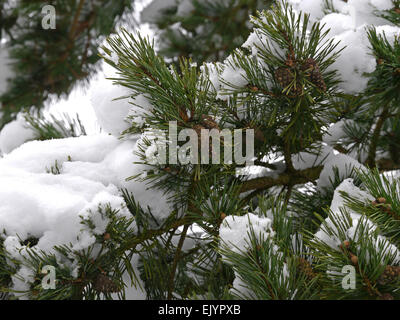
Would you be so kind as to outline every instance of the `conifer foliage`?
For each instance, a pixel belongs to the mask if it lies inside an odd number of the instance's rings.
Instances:
[[[43,108],[45,102],[52,97],[59,97],[69,94],[77,83],[84,83],[93,75],[97,68],[95,63],[99,61],[98,48],[103,37],[108,36],[113,30],[117,21],[121,18],[122,14],[132,8],[132,1],[69,1],[65,0],[45,1],[9,1],[5,0],[0,2],[0,36],[8,39],[9,54],[13,70],[18,76],[10,78],[8,84],[6,92],[1,92],[0,101],[2,108],[2,116],[0,127],[14,119],[19,111],[33,107],[37,109]],[[41,10],[46,5],[50,5],[56,8],[55,29],[43,29],[42,24],[46,12]]]
[[[319,12],[296,1],[274,1],[273,5],[250,0],[214,1],[161,1],[154,0],[141,14],[162,32],[160,51],[152,40],[124,29],[109,38],[101,50],[104,61],[116,70],[108,85],[118,89],[117,103],[129,105],[119,136],[100,134],[88,137],[79,122],[42,122],[31,117],[27,119],[45,141],[28,142],[0,159],[0,168],[9,169],[16,176],[22,173],[56,195],[84,184],[85,206],[78,202],[51,218],[58,222],[68,221],[69,231],[59,237],[60,228],[46,221],[46,230],[33,226],[19,227],[0,216],[0,289],[8,299],[272,299],[400,299],[400,173],[399,168],[400,46],[399,1],[317,1]],[[212,143],[201,137],[201,131],[214,130],[231,134],[248,129],[254,130],[254,142],[241,137],[243,151],[253,147],[252,164],[238,161],[223,162],[224,158],[237,159],[228,136],[221,136]],[[187,139],[172,140],[186,129],[192,129],[199,144],[207,141],[206,159],[219,154],[218,162],[184,161],[186,155],[199,150],[185,148]],[[56,276],[53,289],[43,287],[43,266],[54,266]],[[251,32],[230,25],[245,23],[250,13]],[[355,16],[352,27],[335,24],[336,20],[348,22]],[[63,190],[52,189],[55,183],[65,183]],[[171,136],[171,123],[176,125],[176,132]],[[240,45],[231,40],[245,37]],[[222,36],[217,46],[213,35]],[[59,208],[50,201],[47,208]]]

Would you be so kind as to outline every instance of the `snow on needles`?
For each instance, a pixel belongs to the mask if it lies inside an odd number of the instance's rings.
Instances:
[[[340,250],[343,239],[339,239],[340,232],[338,226],[342,228],[347,224],[343,221],[347,221],[343,209],[345,206],[345,200],[342,193],[350,194],[354,198],[364,202],[370,202],[375,199],[368,193],[355,186],[352,178],[347,178],[336,189],[331,203],[330,210],[332,215],[326,219],[324,223],[315,235],[315,239],[321,241],[336,250]],[[381,254],[394,256],[396,263],[400,262],[400,252],[387,238],[376,233],[377,227],[373,222],[364,216],[349,209],[347,209],[350,219],[346,230],[344,230],[348,241],[353,241],[357,242],[361,236],[367,236],[372,241],[373,241],[376,252]],[[336,223],[341,220],[340,224]],[[361,227],[365,225],[365,229]]]
[[[75,250],[84,250],[95,243],[94,234],[103,234],[108,222],[98,211],[99,206],[110,205],[121,216],[131,217],[119,190],[124,187],[133,194],[138,202],[145,208],[149,207],[156,218],[163,219],[172,211],[163,193],[159,191],[148,192],[146,182],[124,180],[130,175],[142,174],[147,168],[143,165],[132,163],[140,160],[134,154],[136,146],[136,139],[124,141],[110,135],[98,134],[97,135],[44,141],[34,141],[26,143],[0,159],[0,225],[6,250],[14,255],[16,259],[21,259],[25,251],[19,240],[23,241],[32,236],[40,241],[32,249],[51,253],[55,245],[68,245]],[[95,226],[94,230],[87,230],[82,224],[82,217],[91,219]],[[14,289],[23,289],[23,283],[14,276]],[[50,169],[57,165],[61,174],[51,174]],[[29,272],[22,267],[17,275],[28,276]],[[133,296],[139,292],[132,289]]]

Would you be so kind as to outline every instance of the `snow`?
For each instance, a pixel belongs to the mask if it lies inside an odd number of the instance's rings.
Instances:
[[[117,99],[119,98],[131,95],[131,91],[124,87],[116,85],[111,85],[110,81],[107,82],[103,81],[99,81],[97,85],[94,86],[91,99],[92,105],[98,121],[101,127],[106,132],[118,136],[125,130],[129,128],[130,126],[129,122],[125,120],[129,113],[131,106],[127,98],[121,99]]]
[[[322,145],[318,148],[312,152],[301,152],[297,154],[292,155],[292,161],[293,165],[296,170],[304,170],[308,168],[325,164],[326,161],[334,156],[333,149],[329,146]]]
[[[315,21],[321,19],[324,15],[324,10],[323,12],[325,1],[323,0],[289,0],[288,3],[292,5],[295,9],[300,10],[309,14],[310,14],[310,18]]]
[[[246,41],[242,44],[242,47],[246,48],[250,50],[251,50],[253,56],[256,57],[258,52],[261,48],[267,48],[271,49],[272,52],[278,56],[283,57],[285,56],[285,53],[281,46],[272,39],[266,36],[261,30],[262,29],[255,28],[250,34]]]
[[[183,0],[178,6],[177,12],[176,15],[179,16],[185,16],[191,13],[195,8],[193,4],[193,0]]]
[[[104,134],[77,137],[44,141],[33,141],[25,144],[0,160],[0,168],[12,168],[16,170],[22,170],[32,173],[44,173],[57,163],[62,172],[62,177],[69,178],[81,178],[107,186],[111,184],[120,188],[128,188],[145,208],[149,206],[154,212],[155,216],[164,219],[172,210],[170,206],[166,204],[168,198],[160,191],[154,191],[152,195],[147,192],[148,185],[144,182],[136,181],[125,181],[128,177],[143,173],[149,167],[141,164],[134,164],[134,162],[141,162],[136,154],[138,137],[127,140],[121,140],[113,136]],[[153,196],[157,196],[158,202],[153,201]]]
[[[133,96],[132,91],[103,79],[103,75],[110,77],[115,76],[115,71],[106,66],[98,80],[92,81],[86,99],[79,101],[79,107],[93,108],[93,112],[103,132],[80,137],[43,141],[29,141],[36,138],[33,130],[29,128],[21,115],[14,121],[6,125],[0,133],[0,150],[4,155],[0,160],[0,228],[3,232],[4,247],[13,258],[22,261],[27,252],[20,240],[35,236],[39,240],[32,250],[42,250],[48,253],[54,252],[54,245],[68,245],[75,250],[84,250],[96,243],[96,235],[104,234],[109,220],[98,212],[99,207],[110,205],[122,217],[131,217],[121,195],[121,189],[127,189],[144,209],[149,209],[158,221],[163,222],[174,209],[166,194],[159,190],[147,190],[151,187],[146,181],[125,179],[137,175],[145,179],[149,165],[136,163],[141,161],[136,153],[144,139],[150,136],[152,132],[121,137],[122,133],[133,124],[145,130],[145,116],[154,110],[147,96],[139,95]],[[319,21],[330,29],[328,37],[340,42],[344,49],[332,69],[337,69],[342,81],[339,88],[346,93],[361,93],[366,87],[368,80],[365,74],[375,70],[376,62],[372,55],[366,31],[368,26],[375,25],[378,34],[385,34],[391,44],[400,32],[400,28],[375,15],[374,10],[390,9],[393,4],[388,0],[364,0],[332,1],[337,12],[327,12],[324,0],[290,0],[296,10],[303,10],[310,13],[312,21]],[[322,163],[324,167],[317,182],[317,188],[322,189],[329,186],[334,177],[334,167],[338,168],[343,181],[335,191],[330,208],[334,216],[341,218],[344,201],[341,192],[346,192],[363,201],[371,201],[372,196],[354,185],[352,179],[348,178],[351,168],[366,169],[363,165],[349,155],[337,154],[331,146],[343,137],[343,129],[347,120],[343,120],[329,127],[318,156],[308,152],[302,152],[292,157],[294,167],[300,171]],[[257,238],[273,239],[272,218],[249,213],[243,216],[229,216],[224,219],[219,231],[222,246],[227,246],[236,252],[248,250],[249,244],[249,231],[253,229]],[[207,74],[218,97],[227,100],[230,87],[244,87],[248,83],[245,72],[235,61],[232,54],[222,63],[207,63],[200,67],[202,73]],[[166,8],[177,7],[177,15],[186,15],[194,8],[191,0],[153,0],[142,12],[143,22],[156,23]],[[259,48],[266,46],[272,48],[277,55],[284,56],[284,50],[256,28],[241,47],[250,49],[253,58],[258,59]],[[33,271],[23,265],[12,278],[13,289],[26,291],[33,280]],[[378,229],[371,221],[350,210],[351,224],[346,231],[347,238],[357,240],[357,226],[361,223],[368,225],[371,233]],[[2,47],[0,51],[0,94],[5,87],[5,80],[10,74],[6,67],[7,53]],[[314,236],[337,250],[341,240],[321,228]],[[267,169],[253,166],[240,171],[253,177],[278,174]],[[127,291],[127,299],[145,298],[145,291],[130,284]],[[386,252],[395,254],[400,262],[400,255],[397,249],[381,236],[376,236],[376,243],[384,242]],[[157,145],[155,141],[145,152],[149,160],[157,160]],[[89,229],[81,223],[83,217],[94,222],[94,229]],[[76,260],[69,264],[72,276],[77,276]],[[236,273],[234,288],[243,287],[241,280]],[[131,261],[136,271],[139,255],[134,255]],[[186,241],[183,250],[193,248],[193,241]],[[57,164],[60,174],[52,174],[50,169]],[[333,220],[329,217],[325,222],[334,229]],[[129,276],[126,272],[122,278],[129,284]],[[175,236],[171,241],[175,243],[179,240]],[[115,54],[112,59],[117,62]]]
[[[21,146],[0,160],[0,166],[13,167],[35,173],[45,172],[46,168],[50,168],[57,161],[60,166],[68,160],[68,156],[72,161],[91,162],[98,163],[119,144],[119,140],[112,136],[104,134],[97,134],[99,135],[84,136],[76,138],[57,139],[44,141],[32,141]]]
[[[385,36],[389,43],[392,45],[394,44],[394,39],[397,37],[398,40],[400,36],[400,27],[394,26],[385,25],[383,26],[378,26],[376,29],[376,31],[378,35]]]
[[[345,137],[344,128],[346,123],[348,123],[348,120],[343,119],[333,124],[329,127],[327,132],[323,135],[323,142],[324,142],[331,146],[338,142],[341,138]]]
[[[118,137],[134,123],[139,127],[143,127],[145,115],[152,111],[153,107],[145,96],[141,95],[134,96],[131,90],[120,85],[114,84],[106,78],[119,78],[116,70],[110,66],[104,66],[103,70],[104,78],[100,78],[92,82],[91,86],[90,97],[91,105],[98,123],[104,132],[111,134]]]
[[[250,235],[253,233],[256,239],[261,242],[266,241],[271,241],[270,254],[278,257],[282,256],[278,246],[272,242],[276,232],[272,229],[272,218],[264,217],[251,213],[249,213],[243,216],[227,216],[223,221],[220,227],[219,234],[221,242],[220,243],[220,247],[226,249],[228,248],[232,251],[237,253],[244,254],[250,247],[251,240]],[[235,278],[230,291],[233,293],[239,293],[243,296],[251,296],[253,293],[248,286],[243,280],[241,276],[234,267]],[[280,272],[276,276],[284,286],[285,280],[289,275],[286,263],[282,263],[281,270],[278,266],[276,272]],[[224,255],[223,253],[223,260],[228,263]],[[269,261],[270,265],[273,261]]]
[[[344,239],[339,238],[339,231],[337,221],[342,221],[342,227],[346,225],[343,211],[342,210],[345,206],[345,201],[342,195],[342,192],[349,194],[355,199],[365,202],[372,202],[374,199],[371,195],[355,186],[351,178],[345,180],[336,188],[330,208],[332,216],[326,219],[324,224],[316,233],[314,237],[336,250],[340,250],[340,246]],[[350,216],[350,224],[345,229],[346,240],[356,242],[360,239],[362,227],[361,229],[359,225],[363,225],[366,227],[365,231],[371,240],[374,241],[376,252],[385,255],[391,255],[395,257],[394,262],[396,263],[400,262],[400,251],[386,238],[376,233],[377,227],[373,222],[364,216],[349,209],[346,209]],[[328,228],[334,231],[332,232],[327,232]]]
[[[177,3],[177,0],[153,0],[150,4],[145,7],[141,13],[141,21],[143,22],[152,23],[156,23],[162,16],[164,11],[172,7],[176,7]]]
[[[21,259],[24,253],[23,246],[18,243],[18,250],[14,250],[17,237],[23,240],[31,236],[38,238],[39,242],[32,248],[51,253],[55,245],[68,244],[75,250],[83,250],[96,243],[94,235],[104,233],[108,220],[97,211],[99,206],[109,205],[114,209],[119,210],[118,215],[130,217],[119,189],[126,188],[145,209],[149,206],[156,219],[164,220],[172,210],[161,190],[148,193],[146,182],[124,180],[130,175],[140,174],[148,168],[144,165],[132,163],[140,160],[134,153],[137,139],[123,140],[104,133],[90,136],[42,141],[33,141],[26,143],[0,159],[0,227],[4,232],[3,237],[6,241],[6,249],[12,251]],[[81,224],[82,218],[90,218],[96,228],[87,231]],[[56,160],[61,173],[56,175],[49,173],[49,169],[56,164]],[[13,288],[23,288],[23,283],[15,279]],[[130,295],[135,296],[136,289],[130,288]],[[24,272],[23,268],[18,272]]]
[[[250,240],[249,236],[251,228],[252,228],[257,239],[261,239],[261,237],[268,238],[273,237],[275,233],[272,228],[272,219],[261,217],[252,213],[249,213],[243,216],[227,216],[221,225],[219,235],[223,246],[225,245],[236,252],[246,251],[249,246]]]
[[[205,63],[201,66],[200,67],[201,72],[207,76],[210,81],[215,92],[216,92],[220,91],[221,85],[219,77],[220,71],[221,73],[222,63],[217,62],[219,63]]]
[[[369,0],[370,3],[375,7],[380,10],[388,10],[394,7],[393,1],[391,0]]]
[[[350,29],[354,29],[354,20],[350,15],[346,15],[341,13],[332,13],[325,16],[321,19],[321,25],[326,25],[326,29],[330,29],[329,34],[331,36],[336,36]]]
[[[334,37],[335,41],[340,41],[339,48],[344,48],[337,60],[328,68],[337,70],[342,80],[340,87],[345,93],[355,93],[363,91],[366,87],[369,79],[363,73],[370,73],[374,71],[376,67],[376,62],[374,57],[372,56],[369,48],[370,44],[365,30],[365,26],[361,26],[354,30],[348,30]]]
[[[229,96],[225,94],[233,88],[238,88],[245,87],[248,83],[245,70],[238,66],[233,55],[229,55],[225,60],[223,70],[220,76],[220,89],[217,97],[223,100],[227,100]]]
[[[125,207],[124,202],[116,187],[111,185],[105,186],[100,183],[80,177],[75,177],[42,173],[33,173],[0,165],[0,223],[3,233],[5,249],[21,262],[26,254],[25,246],[20,244],[18,238],[24,240],[30,237],[36,237],[39,241],[32,250],[41,250],[47,253],[54,253],[54,245],[69,245],[72,250],[83,250],[95,244],[95,234],[100,234],[104,232],[107,221],[97,210],[99,206],[110,204],[114,209],[119,210],[118,215],[129,217],[130,214]],[[82,226],[82,217],[91,217],[95,226],[94,231]],[[18,289],[21,284],[14,276],[14,289]],[[75,263],[70,263],[69,268],[73,269]],[[23,269],[17,273],[21,273]]]
[[[151,114],[153,107],[147,98],[143,95],[139,95],[135,97],[134,97],[132,102],[131,103],[132,105],[127,116],[129,120],[131,120],[137,126],[141,128],[143,128],[145,123],[145,116]]]
[[[343,179],[349,176],[353,168],[356,169],[365,170],[366,168],[355,159],[347,155],[339,153],[340,154],[335,155],[330,158],[324,163],[324,167],[321,173],[316,186],[320,189],[331,186],[331,181],[334,181],[334,169],[337,167],[340,178]]]
[[[36,132],[31,128],[25,120],[22,114],[17,115],[17,119],[6,124],[0,132],[0,155],[1,153],[5,154],[10,152],[21,145],[30,140],[34,140],[37,136]]]

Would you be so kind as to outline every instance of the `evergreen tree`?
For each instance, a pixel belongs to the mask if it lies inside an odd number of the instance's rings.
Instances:
[[[147,22],[154,26],[158,33],[160,53],[164,56],[177,62],[180,57],[191,58],[194,62],[201,63],[205,61],[222,61],[227,55],[244,42],[251,30],[251,26],[248,20],[249,15],[254,15],[256,11],[269,8],[272,1],[249,0],[197,1],[186,0],[182,1],[168,1],[158,0],[150,3],[141,13],[142,22]]]
[[[16,76],[10,78],[7,85],[6,92],[0,92],[0,102],[2,113],[0,121],[0,128],[15,118],[19,111],[31,108],[41,109],[48,98],[65,96],[70,93],[77,83],[86,83],[98,68],[99,55],[98,48],[103,38],[111,33],[125,11],[132,9],[132,0],[113,1],[107,0],[103,1],[65,0],[41,1],[19,0],[21,1],[1,0],[0,5],[0,38],[6,37],[12,70]],[[51,11],[47,11],[46,6],[53,6],[55,13],[55,22],[54,28],[43,27],[43,23],[49,23]]]
[[[128,126],[121,126],[119,139],[108,136],[98,138],[103,148],[110,151],[110,158],[90,155],[97,142],[89,144],[90,137],[75,137],[81,132],[58,122],[46,123],[30,118],[33,127],[44,136],[60,132],[74,138],[28,143],[0,160],[0,167],[20,162],[30,175],[43,173],[22,160],[43,155],[43,151],[31,150],[29,146],[66,146],[61,156],[51,151],[45,158],[56,157],[54,165],[47,169],[47,179],[67,182],[71,174],[117,185],[120,190],[103,189],[99,202],[93,201],[80,212],[80,226],[65,244],[28,226],[20,236],[13,224],[4,223],[0,252],[0,284],[3,292],[10,293],[9,298],[50,299],[126,299],[141,291],[147,299],[399,299],[400,269],[400,175],[398,170],[400,76],[399,1],[380,1],[380,8],[364,1],[360,16],[369,24],[343,29],[328,19],[348,19],[357,14],[348,10],[360,1],[318,1],[320,12],[307,14],[301,4],[279,1],[255,13],[258,1],[211,2],[168,1],[160,17],[160,1],[155,1],[143,12],[154,18],[150,9],[158,9],[155,22],[162,31],[160,54],[149,39],[122,29],[118,35],[110,37],[102,50],[104,60],[117,70],[111,82],[123,92],[118,101],[129,101]],[[226,26],[237,23],[237,9],[251,14],[252,31],[242,46],[230,51],[236,38],[245,35],[244,29]],[[239,158],[232,148],[232,137],[240,137],[244,149],[254,148],[254,155],[245,154],[254,165],[241,161],[221,161]],[[54,289],[43,288],[43,266],[54,266],[57,275]],[[210,33],[217,34],[224,33],[221,47],[212,47]],[[214,140],[203,135],[208,130],[223,131],[225,135]],[[217,162],[193,161],[197,150],[207,159],[220,156]],[[121,156],[133,153],[136,161],[125,168]],[[79,148],[87,146],[89,151],[82,156],[71,146],[73,140]],[[244,129],[254,133],[254,140],[245,140]],[[196,133],[183,139],[172,140],[184,132]],[[188,139],[198,142],[197,147],[187,148]],[[171,123],[177,126],[177,132],[171,135]]]

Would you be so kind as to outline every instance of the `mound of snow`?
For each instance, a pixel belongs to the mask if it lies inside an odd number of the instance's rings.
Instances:
[[[23,144],[27,141],[32,140],[36,138],[36,134],[34,130],[30,127],[21,114],[19,114],[16,120],[10,122],[4,126],[0,133],[0,154],[3,153],[5,154],[10,152]]]

